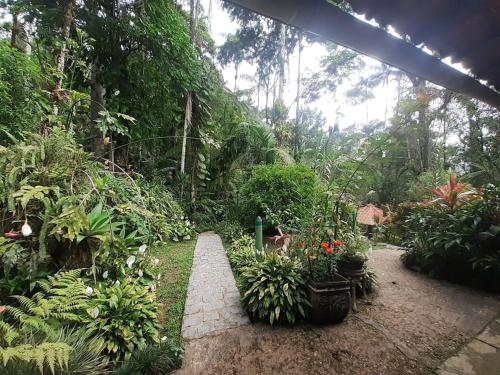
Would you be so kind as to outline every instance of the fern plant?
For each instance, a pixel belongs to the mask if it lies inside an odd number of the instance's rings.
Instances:
[[[89,299],[85,291],[85,286],[83,282],[80,278],[81,270],[77,269],[50,276],[45,280],[37,282],[41,289],[30,298],[25,296],[12,296],[19,304],[19,306],[13,306],[9,305],[5,306],[5,315],[10,318],[14,323],[10,324],[5,321],[0,321],[0,332],[4,332],[4,340],[9,345],[21,332],[38,331],[48,335],[65,323],[77,322],[81,321],[82,313],[89,305]]]
[[[0,348],[0,374],[6,374],[27,375],[55,373],[59,375],[101,375],[109,373],[103,353],[103,348],[95,338],[88,338],[81,330],[62,328],[47,336],[33,333],[22,334],[16,341],[16,345],[6,348]]]

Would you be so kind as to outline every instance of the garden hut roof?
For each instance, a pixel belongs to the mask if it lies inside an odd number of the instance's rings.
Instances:
[[[327,0],[227,0],[274,19],[318,35],[419,77],[459,93],[479,99],[500,109],[500,14],[500,1],[496,0],[473,1],[469,0],[428,0],[424,2],[412,0],[347,0],[356,14],[364,14],[366,19],[376,21],[380,27],[374,26],[342,10]],[[463,73],[440,60],[449,56],[453,62],[460,62],[469,70],[470,74]],[[400,34],[409,37],[409,42],[388,33],[385,28],[390,25]],[[432,55],[422,50],[422,45],[432,52]]]
[[[369,225],[377,225],[383,223],[383,210],[379,208],[372,204],[367,205],[359,208],[357,212],[357,221],[362,224]]]

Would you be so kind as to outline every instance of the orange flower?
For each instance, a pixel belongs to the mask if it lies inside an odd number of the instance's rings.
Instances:
[[[343,244],[343,242],[339,240],[335,240],[334,242],[334,246],[337,247],[342,246]]]
[[[325,249],[325,251],[327,254],[331,254],[333,253],[333,249],[330,247],[329,247]]]
[[[326,242],[322,242],[320,246],[322,248],[326,250],[328,247],[329,249],[329,244]]]

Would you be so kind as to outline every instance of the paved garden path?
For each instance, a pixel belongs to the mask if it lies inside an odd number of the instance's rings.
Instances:
[[[359,312],[350,316],[340,325],[320,326],[305,324],[292,327],[273,327],[263,324],[246,325],[216,335],[186,342],[184,368],[178,371],[178,375],[267,374],[271,375],[320,374],[379,375],[429,375],[441,370],[441,375],[462,374],[451,367],[458,362],[443,364],[450,358],[460,356],[471,342],[476,353],[486,352],[492,372],[467,372],[468,375],[500,375],[498,366],[494,360],[494,348],[478,344],[474,338],[481,332],[486,332],[489,336],[479,335],[480,343],[489,342],[496,345],[491,336],[491,330],[486,330],[500,313],[500,296],[490,294],[462,286],[434,279],[404,268],[400,260],[401,250],[385,247],[370,254],[370,266],[375,269],[379,279],[378,292],[358,304]]]
[[[249,319],[242,309],[240,303],[240,295],[235,283],[233,274],[220,238],[218,235],[209,232],[200,234],[196,244],[182,326],[182,336],[186,339],[199,338],[211,334],[219,333],[229,329],[250,323]]]

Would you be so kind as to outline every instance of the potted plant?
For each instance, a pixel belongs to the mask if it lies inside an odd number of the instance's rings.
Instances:
[[[320,323],[341,323],[350,311],[350,282],[345,278],[337,273],[337,269],[335,249],[335,245],[324,242],[307,256],[308,268],[308,288],[311,307],[311,314],[313,321]]]
[[[336,255],[337,264],[339,273],[347,277],[356,274],[360,273],[364,273],[365,265],[367,258],[365,254],[356,250],[355,248],[346,245],[342,242],[338,240],[334,241],[334,245],[337,250],[335,255]]]

